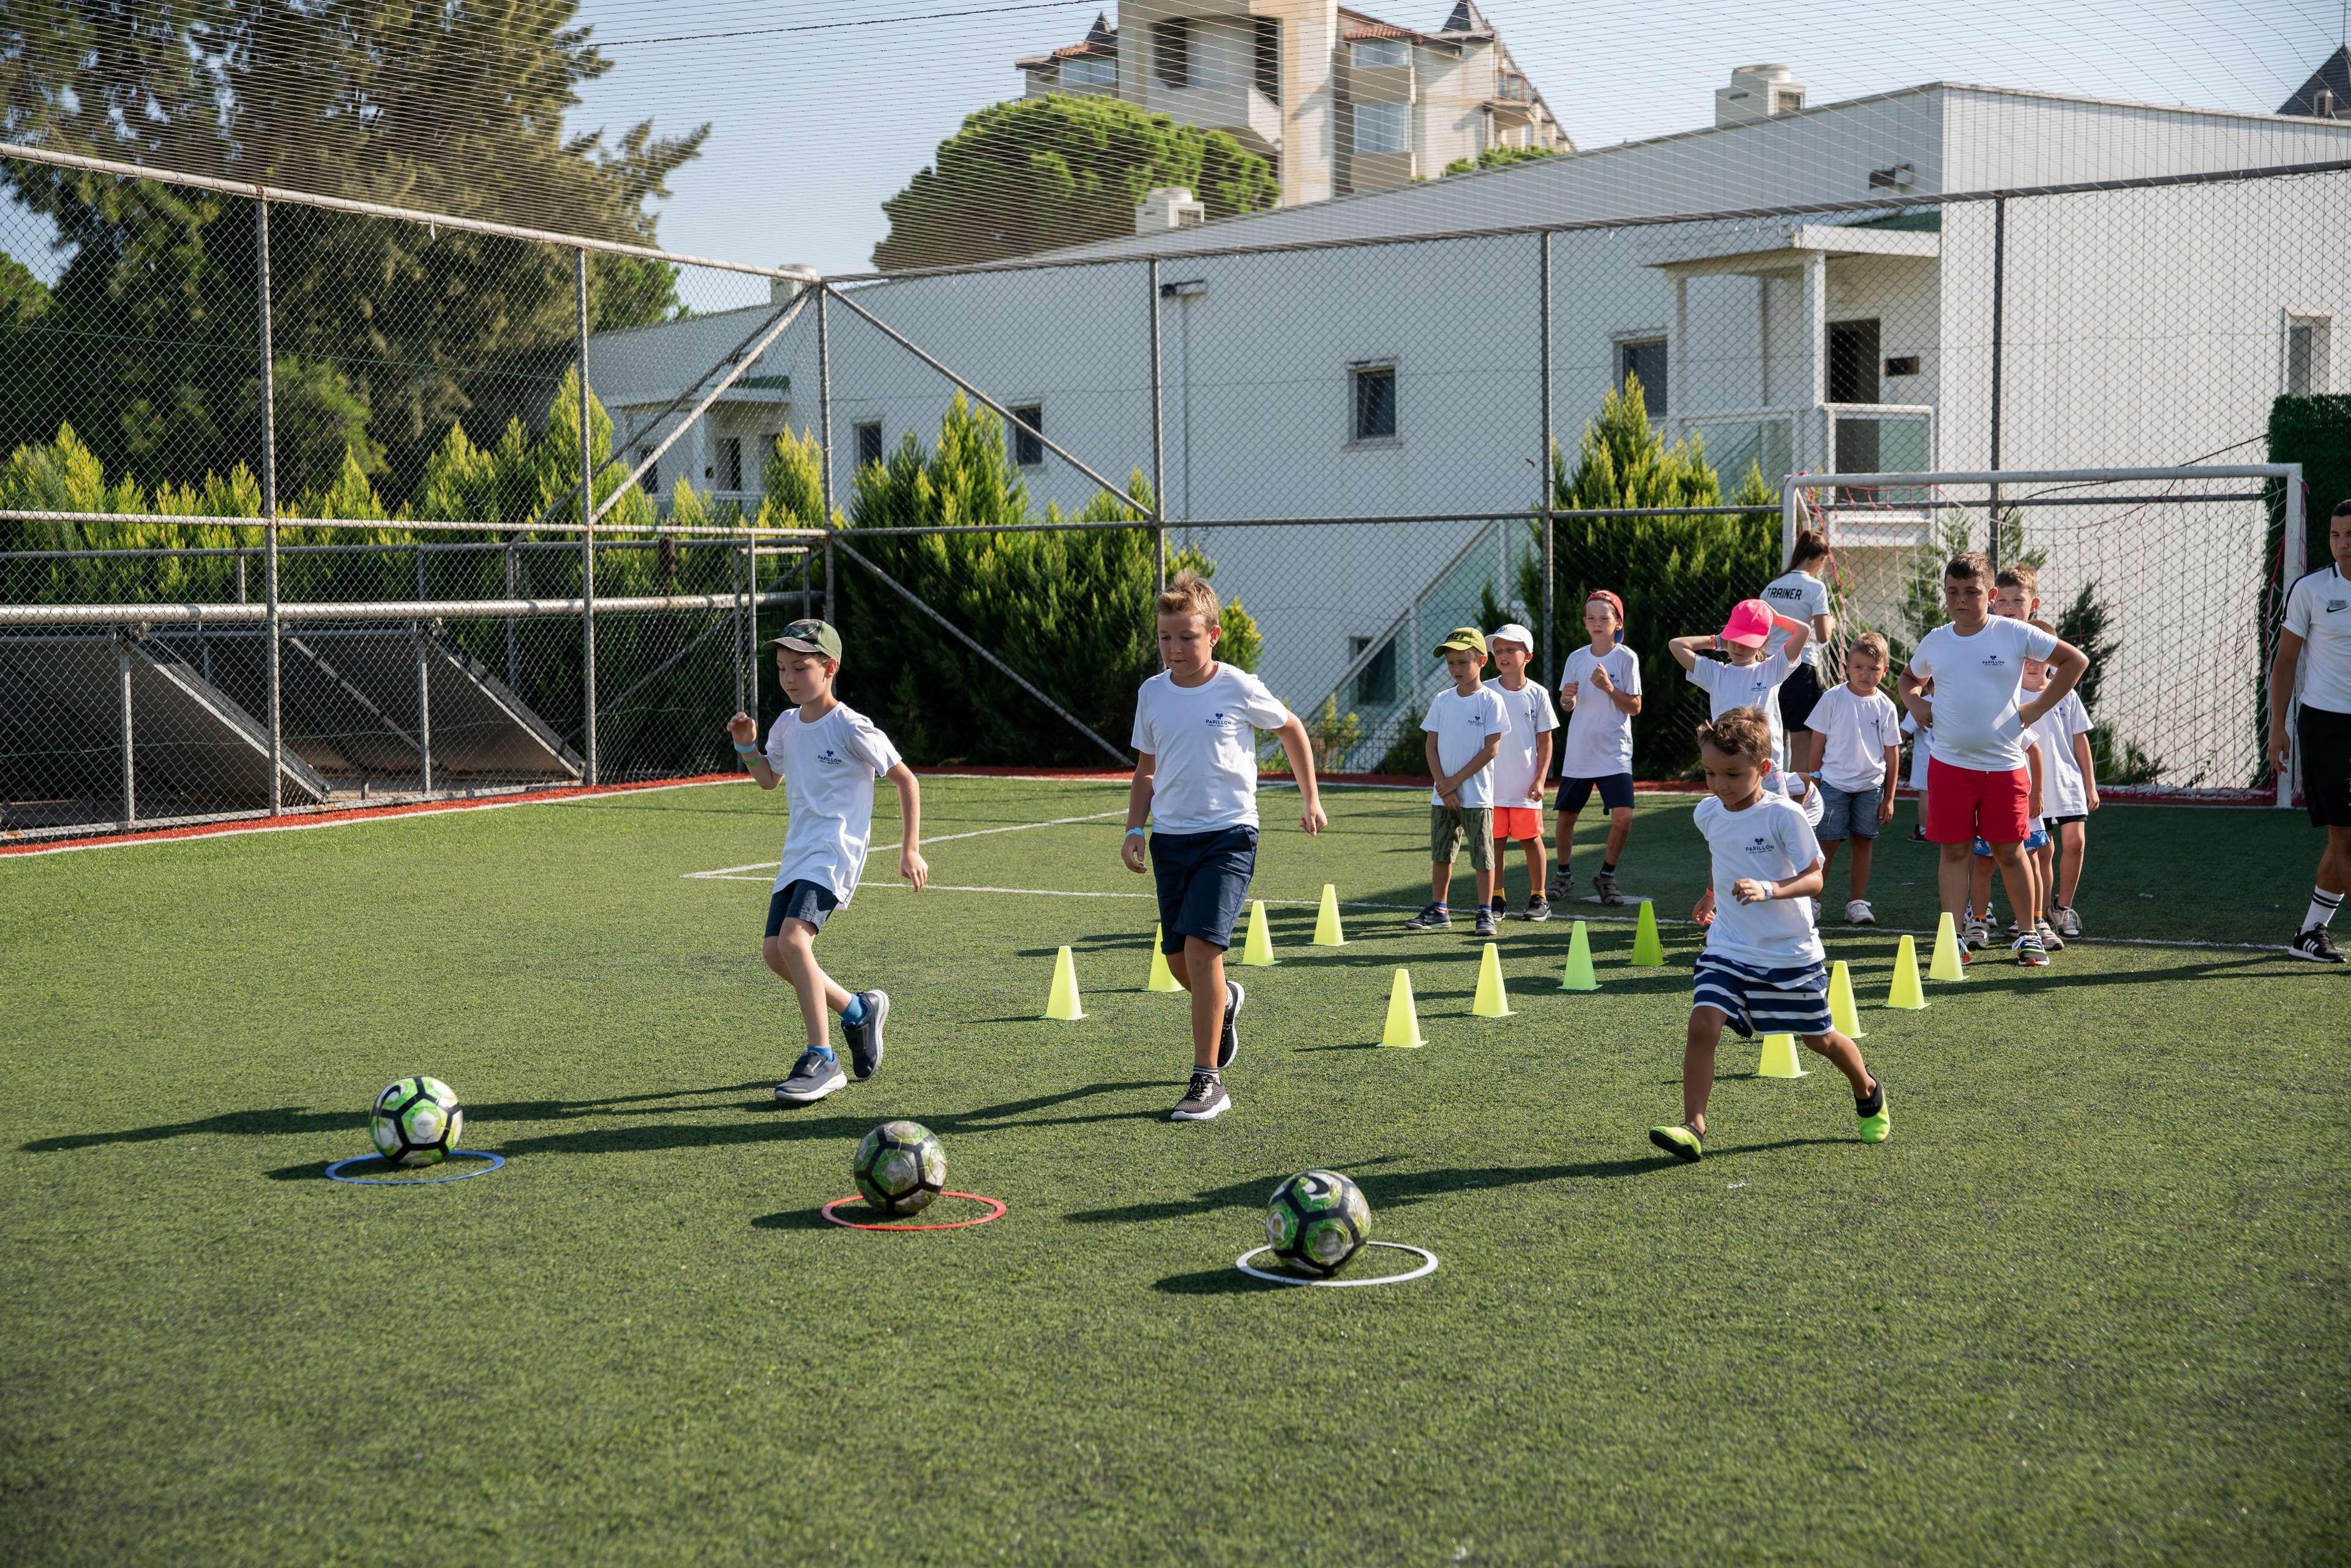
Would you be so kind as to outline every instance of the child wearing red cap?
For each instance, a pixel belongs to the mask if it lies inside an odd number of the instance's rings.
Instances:
[[[1764,777],[1764,789],[1788,797],[1802,809],[1809,823],[1818,824],[1823,810],[1818,792],[1790,770],[1789,751],[1778,698],[1779,688],[1801,664],[1813,630],[1809,623],[1778,613],[1761,599],[1749,599],[1737,604],[1720,632],[1675,638],[1667,647],[1692,684],[1709,693],[1711,717],[1719,718],[1737,707],[1755,707],[1764,714],[1769,725],[1772,765]],[[1765,654],[1775,630],[1786,636],[1777,653]],[[1708,651],[1725,653],[1727,664],[1699,657]]]
[[[1632,826],[1634,803],[1631,721],[1643,708],[1642,683],[1637,655],[1623,643],[1624,605],[1617,594],[1604,589],[1591,591],[1583,609],[1589,644],[1573,652],[1565,662],[1560,688],[1562,706],[1570,710],[1562,758],[1555,864],[1547,895],[1552,900],[1570,896],[1574,883],[1570,862],[1575,822],[1595,789],[1610,821],[1601,869],[1593,878],[1595,896],[1604,906],[1625,903],[1614,875]]]

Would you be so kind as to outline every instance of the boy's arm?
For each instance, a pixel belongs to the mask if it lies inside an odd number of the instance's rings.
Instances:
[[[1530,800],[1540,803],[1543,798],[1545,783],[1549,777],[1553,755],[1556,729],[1541,731],[1538,734],[1536,746],[1534,777],[1528,797]]]
[[[1828,737],[1826,733],[1807,725],[1798,762],[1798,771],[1809,774],[1816,774],[1822,763]]]
[[[730,739],[737,754],[751,778],[765,790],[773,790],[781,780],[757,743],[757,723],[746,712],[738,711],[726,726]]]
[[[2028,727],[2036,723],[2069,694],[2088,667],[2088,657],[2078,649],[2060,640],[2046,663],[2049,673],[2048,684],[2034,699],[2019,709],[2017,716],[2022,726]]]
[[[1327,816],[1320,804],[1318,783],[1314,768],[1311,739],[1303,721],[1292,713],[1276,731],[1301,794],[1301,828],[1311,835],[1317,834],[1329,825]]]
[[[2292,739],[2286,722],[2295,677],[2305,639],[2291,628],[2282,628],[2269,676],[2269,727],[2271,760],[2276,771],[2283,774],[2289,766]]]
[[[1734,887],[1734,894],[1743,904],[1820,895],[1824,888],[1823,861],[1816,855],[1805,870],[1792,877],[1774,882],[1765,882],[1760,879],[1741,879]]]
[[[2072,737],[2074,758],[2085,786],[2085,809],[2093,812],[2100,808],[2094,758],[2087,732],[2076,732]]]
[[[1812,623],[1773,612],[1772,619],[1774,627],[1788,633],[1788,640],[1782,649],[1782,655],[1792,663],[1797,662],[1813,635]]]
[[[1148,818],[1153,796],[1155,759],[1151,753],[1138,753],[1131,786],[1125,835],[1122,843],[1122,860],[1130,871],[1140,873],[1146,869],[1147,837],[1144,830]]]
[[[1670,640],[1667,651],[1686,672],[1694,669],[1698,661],[1700,650],[1709,650],[1719,646],[1719,638],[1712,634],[1696,634]]]
[[[1441,768],[1437,736],[1435,731],[1424,731],[1426,758],[1428,771],[1439,794],[1443,794],[1451,788],[1451,782]]]
[[[1924,687],[1931,676],[1918,675],[1907,663],[1899,675],[1898,687],[1901,702],[1914,718],[1922,733],[1933,725],[1931,701],[1924,695]]]
[[[902,759],[892,767],[884,776],[896,789],[902,821],[902,841],[900,850],[900,875],[918,892],[927,883],[928,863],[919,851],[921,809],[919,781],[912,770]]]
[[[1886,747],[1879,818],[1881,825],[1891,821],[1895,810],[1900,775],[1900,747],[1898,742]]]
[[[2027,747],[2030,778],[2028,800],[2029,821],[2037,822],[2043,815],[2043,759],[2039,743],[2028,743]]]

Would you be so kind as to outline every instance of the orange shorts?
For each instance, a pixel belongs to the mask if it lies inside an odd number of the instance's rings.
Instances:
[[[1542,814],[1539,808],[1530,807],[1499,807],[1494,809],[1493,839],[1498,843],[1543,839]]]

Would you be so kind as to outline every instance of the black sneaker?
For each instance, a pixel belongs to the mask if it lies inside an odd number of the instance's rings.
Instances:
[[[1227,978],[1228,1004],[1223,1013],[1218,1056],[1218,1070],[1228,1068],[1237,1056],[1238,1045],[1236,1019],[1246,999],[1245,990],[1238,981]]]
[[[1548,922],[1552,916],[1552,906],[1543,894],[1538,894],[1531,897],[1525,909],[1517,918],[1530,922]]]
[[[1447,905],[1432,902],[1424,907],[1416,915],[1404,923],[1404,928],[1410,931],[1450,930],[1451,924]]]
[[[1922,825],[1914,828],[1907,840],[1908,842],[1922,844],[1930,842]]]
[[[1202,1121],[1212,1120],[1228,1109],[1231,1103],[1217,1073],[1211,1070],[1196,1067],[1193,1071],[1186,1096],[1171,1112],[1170,1119],[1174,1121]]]
[[[2289,956],[2304,960],[2337,965],[2346,964],[2346,957],[2334,943],[2329,928],[2325,926],[2314,926],[2300,933],[2287,950]]]
[[[854,1026],[843,1020],[841,1027],[855,1079],[860,1082],[870,1079],[878,1069],[883,1055],[883,1030],[891,1004],[886,993],[877,989],[856,994],[867,1009],[863,1020]]]
[[[1625,901],[1618,887],[1617,879],[1613,873],[1603,872],[1595,874],[1593,880],[1593,890],[1599,903],[1607,906],[1622,906]]]
[[[797,1105],[813,1103],[835,1092],[848,1082],[836,1058],[824,1052],[811,1049],[805,1051],[788,1078],[775,1086],[774,1094],[779,1103]]]
[[[1489,906],[1480,906],[1476,915],[1474,935],[1480,936],[1492,936],[1498,934],[1498,913]]]
[[[1543,895],[1551,901],[1557,902],[1572,896],[1574,884],[1574,878],[1571,869],[1563,865],[1553,868],[1548,880]]]
[[[1498,921],[1509,918],[1507,899],[1499,890],[1491,900],[1489,905],[1493,917]]]

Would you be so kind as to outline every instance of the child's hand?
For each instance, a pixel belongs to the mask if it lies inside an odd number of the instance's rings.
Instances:
[[[926,861],[917,849],[910,845],[902,848],[899,865],[901,876],[918,892],[927,884],[929,870]]]
[[[1693,908],[1692,920],[1702,927],[1710,926],[1715,917],[1716,900],[1713,891],[1710,886],[1697,902]]]
[[[1128,833],[1122,844],[1121,857],[1127,869],[1139,874],[1146,871],[1147,840],[1143,833]]]
[[[1311,836],[1318,834],[1328,827],[1328,818],[1326,812],[1318,800],[1306,808],[1301,816],[1301,829]]]
[[[1526,800],[1530,805],[1540,810],[1544,802],[1544,784],[1540,779],[1530,786]]]
[[[1605,695],[1612,695],[1616,690],[1604,665],[1594,664],[1591,679],[1595,689]]]
[[[2028,813],[2029,821],[2038,822],[2043,815],[2043,803],[2040,788],[2035,785],[2028,789]]]
[[[1772,894],[1769,885],[1758,879],[1743,878],[1734,883],[1733,894],[1740,903],[1749,904],[1769,901]]]
[[[1439,799],[1445,805],[1457,810],[1460,809],[1459,787],[1458,785],[1439,789]]]
[[[738,711],[728,723],[727,729],[732,740],[738,745],[753,745],[757,732],[756,721],[746,713]]]
[[[1883,827],[1892,821],[1896,810],[1896,802],[1895,792],[1890,789],[1883,791],[1878,816],[1879,826]]]
[[[2085,798],[2085,812],[2095,812],[2099,810],[2100,800],[2095,783],[2087,784]]]
[[[1576,701],[1580,687],[1578,683],[1569,682],[1562,684],[1561,693],[1568,706],[1572,709],[1576,706]]]

